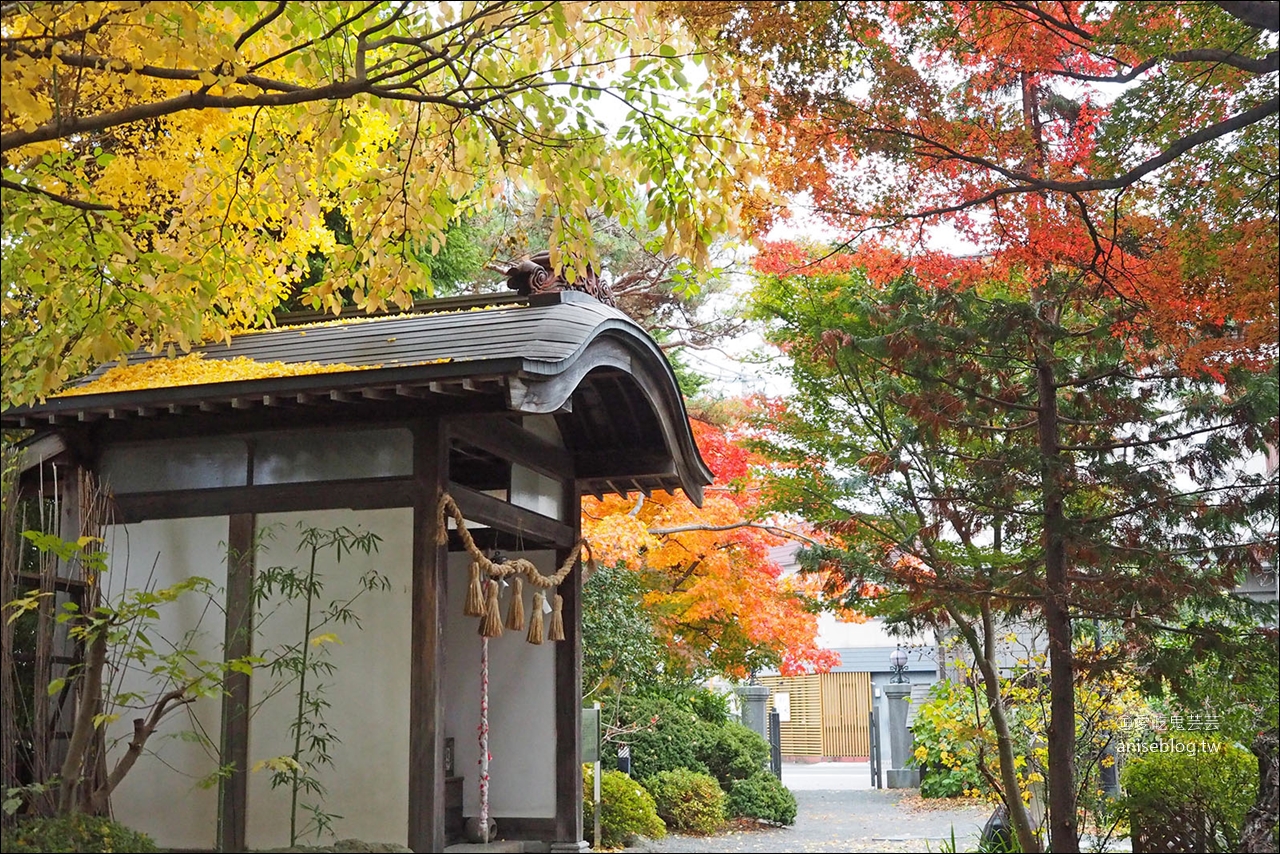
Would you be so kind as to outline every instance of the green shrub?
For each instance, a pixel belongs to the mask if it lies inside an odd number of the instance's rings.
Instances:
[[[1256,757],[1248,750],[1205,733],[1164,734],[1159,744],[1172,746],[1169,752],[1142,753],[1131,756],[1122,769],[1121,784],[1124,791],[1120,806],[1135,828],[1143,827],[1161,834],[1169,827],[1202,818],[1204,838],[1197,841],[1208,851],[1237,851],[1246,813],[1256,798],[1258,777]],[[1181,744],[1185,752],[1177,752]]]
[[[758,733],[736,722],[726,721],[723,725],[709,729],[708,738],[695,749],[695,754],[708,771],[727,791],[731,783],[753,777],[767,766],[770,753],[769,745]]]
[[[954,797],[986,791],[987,785],[979,770],[977,746],[992,739],[975,716],[973,698],[968,688],[943,680],[930,689],[929,698],[918,710],[912,729],[915,748],[909,764],[923,768],[920,795],[926,798]]]
[[[729,722],[730,718],[729,701],[729,696],[706,688],[693,691],[689,696],[690,705],[696,715],[701,719],[714,725],[721,726]]]
[[[725,807],[726,797],[717,780],[708,774],[681,768],[658,773],[645,780],[646,787],[652,795],[658,814],[670,829],[705,835],[714,833],[724,824],[726,817]]]
[[[747,778],[733,781],[728,788],[727,811],[732,817],[755,818],[786,825],[794,824],[797,811],[797,804],[793,793],[772,773],[762,770]]]
[[[21,819],[13,826],[3,830],[1,846],[6,854],[21,852],[157,852],[157,847],[149,837],[106,818],[76,813],[62,816]]]
[[[645,696],[626,698],[620,722],[625,725],[636,723],[640,728],[625,738],[631,747],[632,773],[639,779],[645,779],[661,772],[683,768],[704,772],[709,771],[701,757],[706,746],[716,740],[717,728],[697,715],[688,697]],[[616,757],[616,745],[610,745],[602,758],[607,764]]]
[[[603,773],[601,779],[601,844],[609,848],[623,847],[639,836],[657,839],[666,835],[666,829],[656,810],[653,798],[645,788],[622,772],[610,770]],[[584,787],[583,814],[584,828],[589,836],[594,825],[594,787],[592,765],[583,765]]]

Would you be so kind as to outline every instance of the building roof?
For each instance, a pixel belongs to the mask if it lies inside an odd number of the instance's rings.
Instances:
[[[229,342],[195,348],[207,361],[246,357],[255,361],[349,366],[352,370],[52,397],[36,405],[10,408],[0,415],[4,427],[58,428],[109,420],[179,418],[190,413],[303,405],[339,406],[378,401],[427,402],[440,412],[467,407],[527,414],[556,414],[567,447],[575,453],[578,482],[591,493],[683,488],[696,503],[712,477],[694,443],[675,376],[658,346],[639,325],[621,312],[579,292],[560,292],[521,297],[515,294],[431,301],[412,314],[290,327],[237,335]],[[130,365],[166,357],[139,351],[129,357]],[[80,382],[90,383],[111,366],[104,366]]]

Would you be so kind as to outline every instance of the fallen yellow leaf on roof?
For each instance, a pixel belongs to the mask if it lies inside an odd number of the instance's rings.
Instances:
[[[57,397],[182,386],[197,385],[234,381],[341,372],[377,368],[382,365],[355,366],[342,363],[325,364],[316,362],[287,363],[278,361],[260,362],[242,356],[228,359],[207,359],[203,353],[193,353],[174,358],[159,358],[133,364],[114,367],[92,382],[65,390]]]

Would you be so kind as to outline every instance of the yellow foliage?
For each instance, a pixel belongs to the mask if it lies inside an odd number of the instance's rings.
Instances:
[[[669,238],[671,251],[702,264],[712,239],[737,228],[739,197],[759,172],[750,117],[724,108],[729,87],[688,86],[682,74],[698,45],[677,19],[651,3],[527,4],[254,2],[215,4],[144,2],[4,4],[5,61],[0,66],[0,148],[6,168],[2,234],[8,278],[3,301],[4,403],[10,405],[37,401],[88,369],[142,346],[174,344],[184,348],[271,323],[273,311],[287,298],[333,314],[403,308],[433,288],[423,257],[439,252],[451,225],[474,211],[506,205],[513,186],[539,194],[550,217],[553,251],[569,267],[600,266],[592,238],[595,211]],[[660,135],[607,127],[594,105],[602,90],[659,115]],[[708,73],[728,58],[700,54]],[[648,220],[641,214],[642,194],[651,200]]]
[[[312,362],[294,363],[274,362],[260,362],[244,357],[228,359],[205,359],[204,353],[193,353],[175,358],[155,359],[131,365],[122,365],[110,369],[97,379],[84,385],[67,389],[58,396],[82,395],[227,382],[233,381],[364,370],[381,366],[353,366],[341,363],[327,364]]]

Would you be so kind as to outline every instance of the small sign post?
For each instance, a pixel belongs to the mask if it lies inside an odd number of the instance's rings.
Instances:
[[[593,850],[599,850],[601,846],[601,743],[600,704],[597,700],[590,709],[582,708],[582,753],[581,760],[585,763],[593,763]]]

